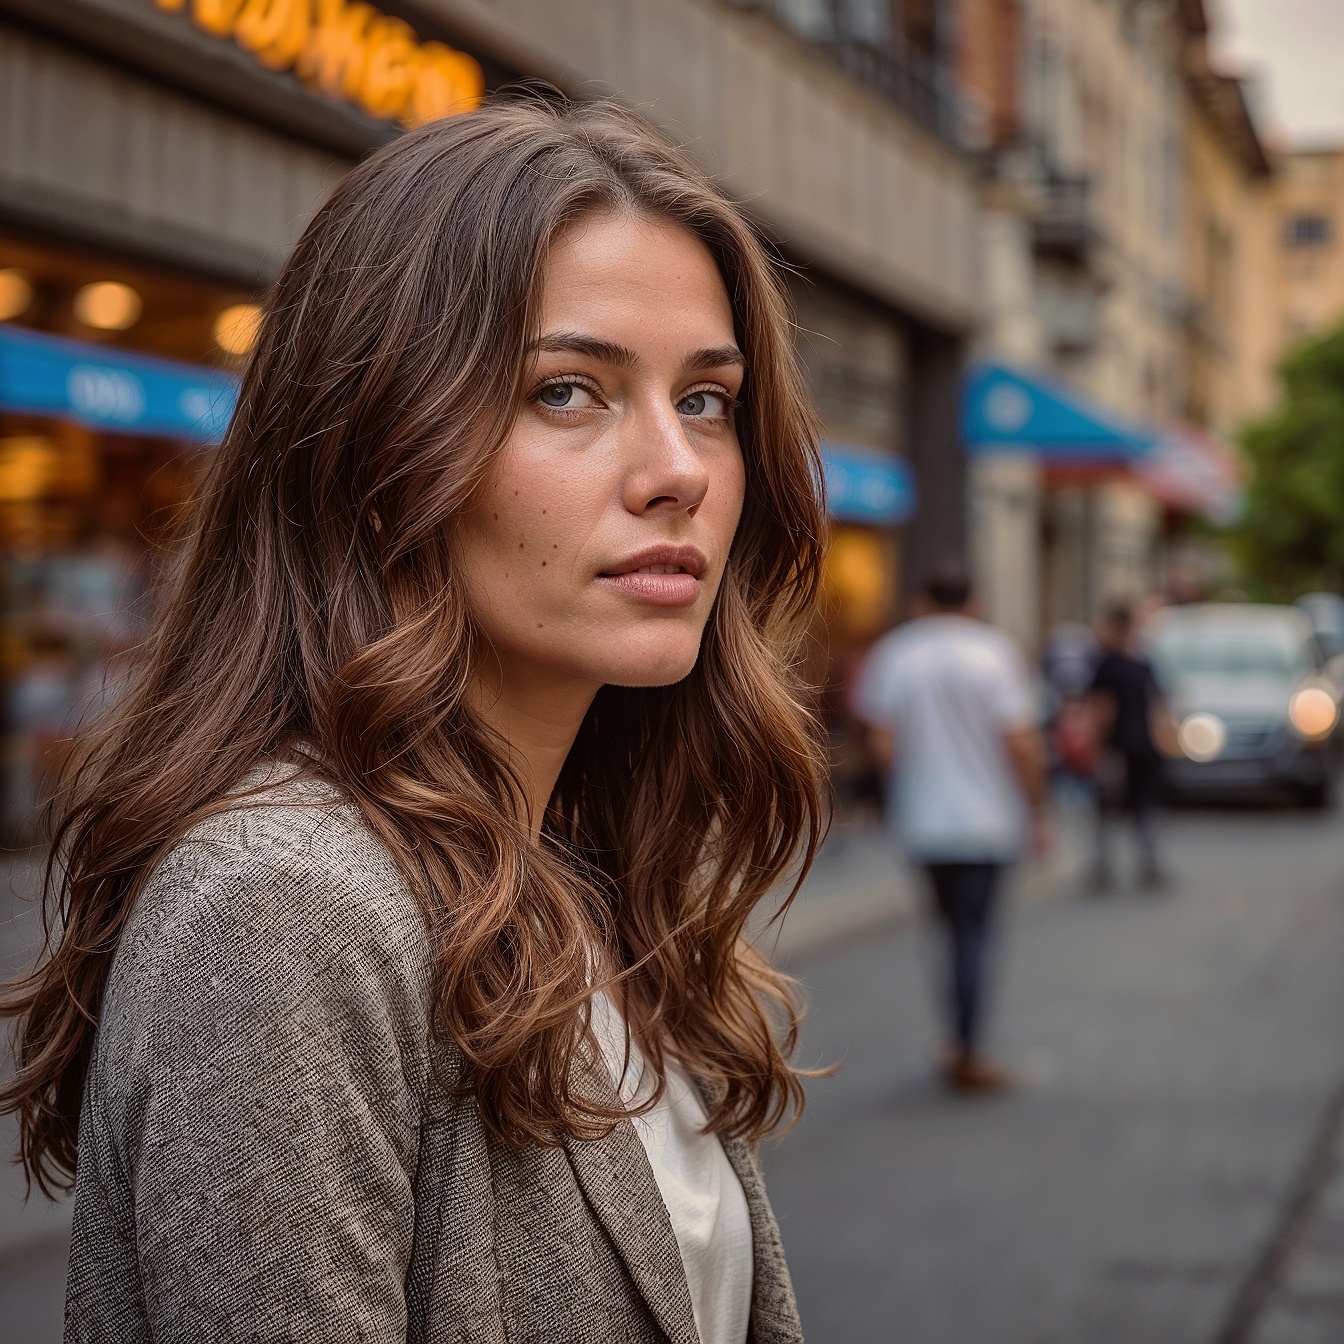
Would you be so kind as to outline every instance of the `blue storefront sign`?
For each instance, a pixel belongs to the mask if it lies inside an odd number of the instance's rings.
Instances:
[[[821,444],[828,505],[832,517],[841,522],[884,526],[903,522],[914,513],[917,501],[915,482],[908,464],[901,458],[835,442]]]
[[[228,424],[237,398],[237,380],[228,374],[202,367],[142,356],[0,324],[0,410],[73,419],[104,432],[170,437],[217,444]]]
[[[1084,462],[1124,461],[1145,456],[1156,442],[1156,436],[1110,412],[1078,393],[1041,375],[987,362],[971,368],[963,392],[962,429],[968,452],[1031,452],[1051,461]]]

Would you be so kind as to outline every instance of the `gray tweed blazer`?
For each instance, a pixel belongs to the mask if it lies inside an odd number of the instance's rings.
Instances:
[[[65,1340],[135,1343],[414,1341],[441,1344],[698,1342],[678,1247],[643,1148],[628,1121],[605,1139],[548,1150],[511,1150],[490,1139],[472,1102],[451,1105],[435,1082],[428,1025],[430,951],[422,916],[386,852],[350,805],[323,784],[285,778],[194,829],[158,866],[132,913],[114,961],[83,1106],[66,1311]],[[729,1139],[724,1146],[745,1190],[755,1236],[751,1339],[757,1344],[789,1344],[802,1338],[780,1240],[753,1150]],[[590,1065],[588,1082],[611,1093],[608,1075]]]

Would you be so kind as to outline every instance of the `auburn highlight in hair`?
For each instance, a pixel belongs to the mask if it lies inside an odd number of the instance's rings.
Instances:
[[[72,1180],[80,1104],[109,965],[136,895],[164,853],[200,820],[223,807],[252,767],[297,751],[359,807],[422,903],[436,960],[434,1030],[461,1052],[465,1083],[492,1132],[511,1144],[547,1144],[600,1131],[612,1116],[574,1090],[597,954],[617,972],[629,1025],[659,1073],[669,1051],[707,1085],[714,1131],[761,1136],[801,1103],[798,1076],[788,1063],[799,1019],[788,981],[743,937],[747,917],[797,860],[809,864],[822,829],[824,758],[797,665],[819,578],[825,531],[816,430],[794,355],[789,309],[770,254],[750,225],[693,164],[634,115],[608,103],[571,105],[534,98],[495,104],[412,131],[356,167],[311,222],[273,289],[231,426],[207,470],[131,684],[109,717],[82,735],[54,807],[47,894],[49,957],[32,975],[9,986],[3,1012],[18,1019],[17,1072],[0,1097],[19,1117],[28,1176],[48,1193]],[[746,468],[745,507],[696,667],[681,683],[657,689],[603,688],[588,713],[552,797],[539,845],[519,820],[519,791],[497,742],[469,709],[465,693],[480,650],[456,569],[452,535],[521,406],[549,247],[578,220],[624,212],[682,226],[707,246],[722,273],[747,369],[737,428]]]

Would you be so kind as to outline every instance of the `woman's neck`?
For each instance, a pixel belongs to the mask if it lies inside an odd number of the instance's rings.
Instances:
[[[587,682],[559,680],[553,675],[542,676],[495,664],[474,676],[467,695],[471,708],[505,743],[509,762],[523,789],[527,823],[534,842],[538,839],[548,802],[583,720],[599,688]]]

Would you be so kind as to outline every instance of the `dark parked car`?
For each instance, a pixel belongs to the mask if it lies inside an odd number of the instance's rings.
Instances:
[[[1294,607],[1244,604],[1203,604],[1170,608],[1155,615],[1147,633],[1148,649],[1176,722],[1180,755],[1170,763],[1169,780],[1172,795],[1259,795],[1268,790],[1290,790],[1306,806],[1325,806],[1331,801],[1339,765],[1341,690],[1326,673],[1324,656],[1308,614]]]

